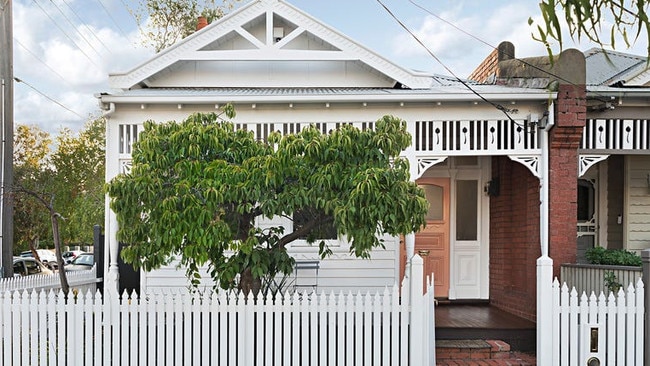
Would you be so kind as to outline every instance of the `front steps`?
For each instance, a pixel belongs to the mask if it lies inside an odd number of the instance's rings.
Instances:
[[[530,355],[517,352],[512,352],[508,343],[498,340],[436,340],[436,357],[437,365],[443,366],[448,365],[467,365],[465,366],[475,365],[532,366],[536,364],[535,357]]]

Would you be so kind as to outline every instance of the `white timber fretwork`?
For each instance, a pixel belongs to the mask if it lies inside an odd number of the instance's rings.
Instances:
[[[578,177],[583,177],[586,172],[594,165],[602,161],[607,159],[610,155],[595,155],[579,154],[579,166]]]
[[[510,121],[498,120],[484,120],[480,121],[417,121],[407,129],[415,132],[412,136],[415,155],[405,154],[412,160],[411,165],[417,169],[411,174],[418,177],[430,167],[446,160],[448,156],[487,155],[505,155],[527,167],[535,177],[539,177],[539,163],[540,153],[537,131],[524,125],[514,124]],[[255,139],[266,141],[272,132],[282,135],[297,133],[311,125],[326,134],[345,125],[351,125],[362,130],[374,129],[374,123],[366,120],[356,122],[319,122],[315,123],[287,122],[236,122],[233,127],[237,130],[246,130],[251,132]],[[130,168],[130,156],[133,144],[137,141],[138,134],[142,129],[141,125],[129,124],[121,124],[119,128],[120,172],[128,172]]]
[[[539,150],[537,130],[524,121],[498,120],[463,120],[459,121],[415,121],[415,136],[414,147],[417,152],[432,152],[438,155],[505,155],[535,151]]]
[[[588,119],[583,133],[581,148],[587,150],[609,150],[646,151],[650,150],[650,120],[644,119]]]
[[[443,162],[448,158],[445,156],[439,156],[437,157],[421,157],[417,159],[417,173],[416,178],[421,176],[426,170],[435,165]]]
[[[509,158],[512,160],[520,163],[529,169],[529,170],[536,178],[541,178],[539,169],[540,155],[509,155]]]

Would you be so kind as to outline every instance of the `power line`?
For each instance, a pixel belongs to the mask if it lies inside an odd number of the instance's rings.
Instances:
[[[388,13],[404,30],[410,34],[412,38],[426,50],[428,54],[432,57],[448,72],[460,83],[466,88],[485,102],[491,105],[505,114],[512,123],[519,124],[508,114],[513,111],[508,109],[502,105],[495,103],[487,99],[475,90],[465,81],[460,78],[436,56],[402,21],[380,0],[376,0]]]
[[[120,0],[122,4],[127,11],[133,19],[135,23],[138,27],[139,28],[140,26],[138,21],[136,17],[133,13],[133,12],[126,3],[125,0]]]
[[[495,46],[449,21],[436,14],[417,3],[413,0],[409,0],[410,3],[434,17],[450,26],[459,31],[493,49],[498,51],[498,47]],[[573,86],[578,86],[573,82],[540,67],[530,63],[520,58],[516,58],[514,54],[510,54],[506,52],[503,53],[505,54],[513,59],[518,61],[529,67],[562,81]],[[596,94],[601,97],[606,99],[609,97],[607,96]]]
[[[92,64],[98,68],[100,68],[80,46],[72,39],[52,17],[37,1],[38,0],[33,0],[33,1],[40,9],[54,24],[74,45]]]
[[[64,105],[60,102],[47,95],[43,92],[42,92],[30,84],[21,79],[17,77],[14,77],[14,80],[19,83],[23,83],[24,84],[33,90],[47,99],[58,105],[68,111],[74,114],[80,118],[85,120],[85,117],[81,116],[81,115],[68,107]]]
[[[51,71],[55,74],[65,83],[70,86],[71,86],[65,78],[55,70],[51,67],[37,55],[30,50],[24,45],[16,38],[14,36],[14,41],[31,55],[40,62]]]
[[[81,26],[85,27],[86,30],[110,53],[112,53],[110,49],[108,47],[93,31],[84,21],[75,10],[66,0],[62,0],[63,3],[69,8],[72,13],[77,19],[81,25]],[[81,35],[81,32],[78,33]]]
[[[118,29],[121,33],[124,38],[128,38],[128,37],[124,31],[117,22],[111,13],[101,0],[97,0],[97,1]]]
[[[59,12],[62,16],[71,26],[82,39],[94,50],[97,55],[101,57],[101,55],[97,50],[89,41],[79,30],[76,26],[69,18],[53,0],[50,0],[50,2]]]

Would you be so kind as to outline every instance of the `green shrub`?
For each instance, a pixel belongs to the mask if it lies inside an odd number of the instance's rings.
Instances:
[[[605,272],[604,279],[605,286],[612,292],[617,293],[623,285],[619,282],[614,272],[612,271],[607,271],[609,272]]]
[[[592,264],[628,266],[635,266],[639,267],[643,264],[640,256],[633,252],[622,249],[606,249],[602,247],[595,247],[587,250],[586,255],[587,260]]]

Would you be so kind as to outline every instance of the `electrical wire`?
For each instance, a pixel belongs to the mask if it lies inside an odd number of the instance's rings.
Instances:
[[[75,10],[66,0],[62,0],[63,3],[69,8],[72,13],[83,27],[90,33],[88,34],[92,34],[95,39],[110,53],[112,54],[112,52],[108,46],[98,37],[95,33],[84,21]]]
[[[404,30],[410,34],[412,38],[426,50],[428,54],[436,60],[445,70],[451,74],[456,81],[460,83],[466,88],[485,102],[491,105],[501,112],[503,112],[510,121],[517,125],[521,125],[512,118],[509,113],[514,111],[504,107],[503,105],[490,101],[471,87],[467,82],[460,78],[448,67],[416,36],[381,0],[376,0],[388,13]]]
[[[136,17],[133,13],[133,12],[126,3],[125,0],[120,0],[122,4],[126,10],[130,15],[133,19],[135,23],[138,27],[139,28],[140,26]]]
[[[53,0],[50,0],[50,2],[58,11],[62,16],[68,23],[76,32],[90,47],[97,55],[101,57],[101,55],[98,51],[90,42],[83,33],[80,32],[78,28],[62,10]]]
[[[55,70],[51,67],[43,60],[37,55],[30,50],[16,38],[14,36],[14,41],[26,51],[33,57],[43,64],[46,67],[56,75],[65,83],[69,86],[71,86],[65,78]]]
[[[65,36],[67,38],[72,42],[75,46],[92,64],[98,68],[100,68],[83,49],[70,37],[56,21],[37,1],[38,0],[33,0],[33,1],[40,9]]]
[[[80,118],[85,119],[84,117],[70,108],[64,105],[60,102],[49,96],[43,92],[39,90],[30,84],[21,79],[17,77],[14,77],[14,80],[18,83],[20,83],[24,84],[33,90],[47,99],[58,105],[68,111],[74,114]]]
[[[432,16],[457,30],[487,46],[495,50],[499,48],[495,46],[449,21],[436,14],[417,3],[413,0],[409,0],[409,2],[418,8]],[[529,67],[548,75],[558,79],[570,85],[575,86],[579,86],[569,80],[568,80],[545,69],[541,68],[522,59],[516,58],[514,54],[510,54],[506,52],[505,54],[513,59],[518,61]],[[605,99],[600,101],[607,101],[608,97],[609,96],[599,95]]]
[[[117,22],[111,13],[101,0],[97,0],[97,1],[106,13],[108,16],[118,29],[124,38],[128,38],[128,37],[124,31]]]

